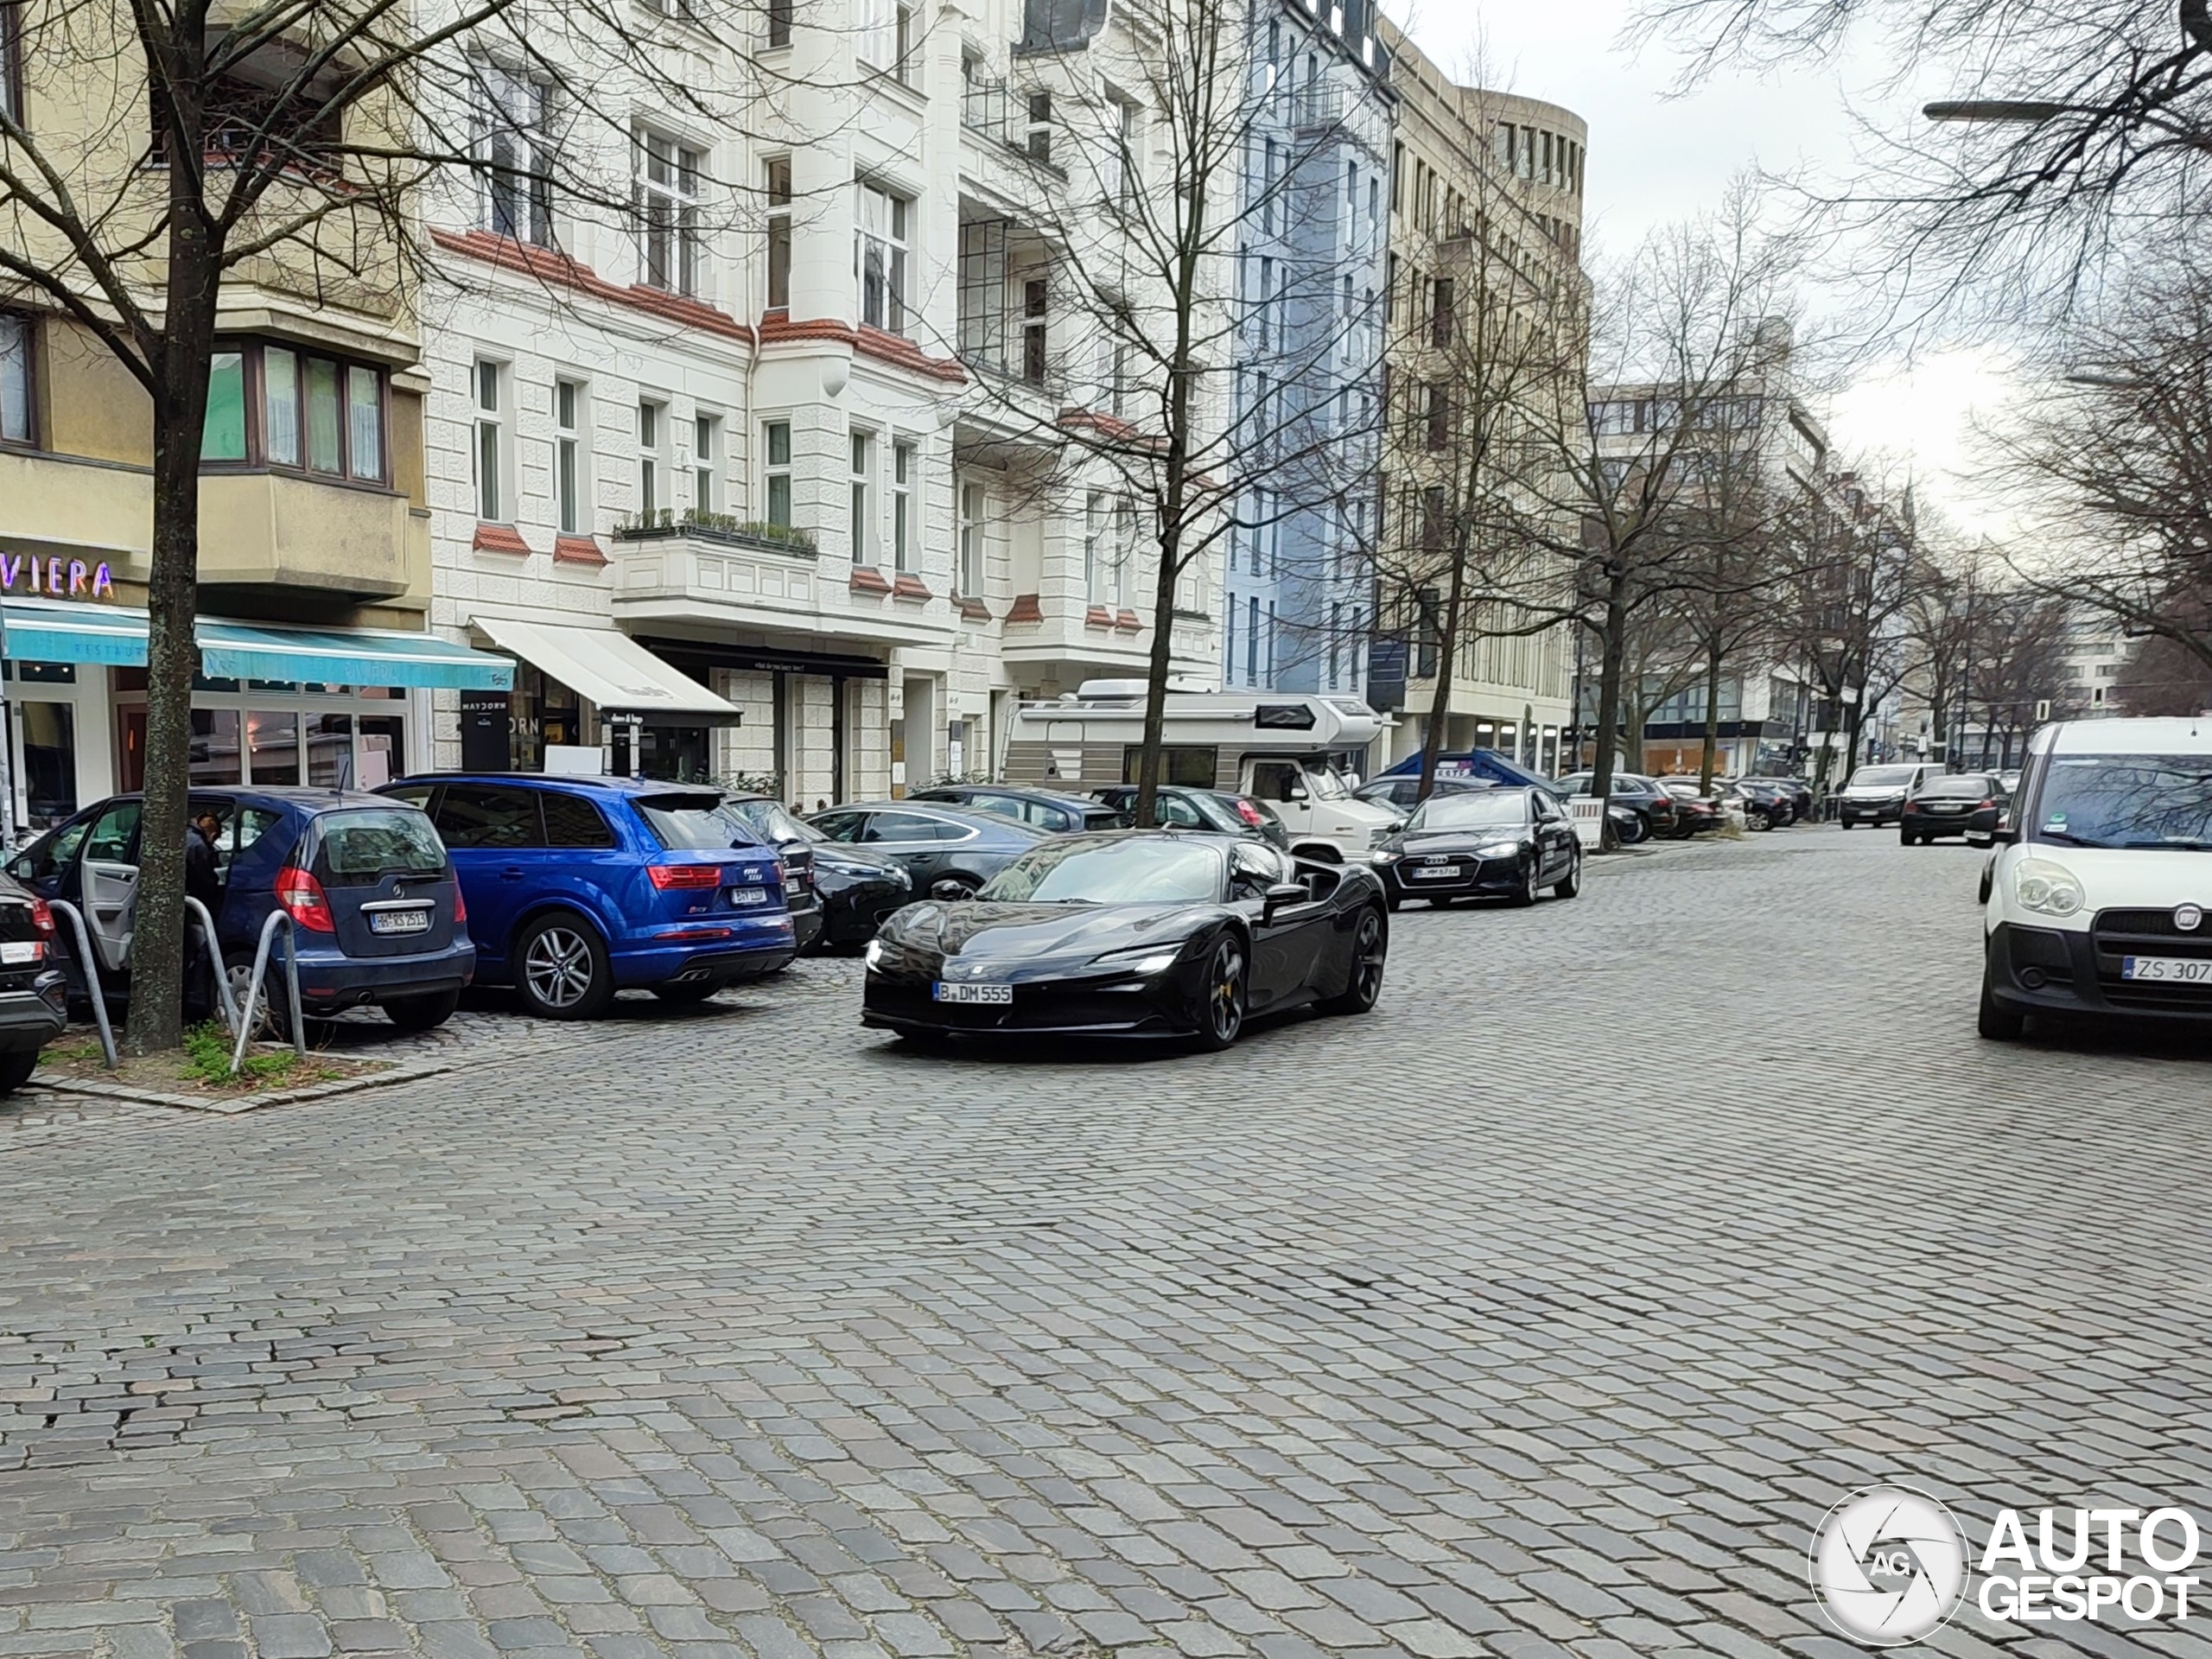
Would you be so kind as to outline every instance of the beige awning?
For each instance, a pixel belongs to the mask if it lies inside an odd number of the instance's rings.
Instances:
[[[494,643],[571,690],[607,714],[636,715],[653,722],[735,724],[741,718],[739,709],[683,674],[615,628],[542,623],[508,618],[477,616],[473,624]]]

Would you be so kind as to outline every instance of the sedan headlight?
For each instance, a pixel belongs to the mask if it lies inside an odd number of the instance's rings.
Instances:
[[[1523,850],[1523,844],[1517,841],[1498,841],[1481,846],[1476,849],[1476,856],[1484,859],[1501,858],[1516,855]]]
[[[1370,855],[1372,862],[1377,864],[1389,864],[1397,861],[1403,855],[1398,850],[1384,848],[1375,850]]]
[[[2013,870],[2014,897],[2024,908],[2055,916],[2069,916],[2083,907],[2086,893],[2077,878],[2064,866],[2048,859],[2025,858]]]
[[[886,945],[880,938],[869,940],[865,949],[864,960],[866,969],[870,971],[879,970],[886,952]]]
[[[1180,956],[1180,944],[1137,946],[1104,953],[1092,959],[1091,967],[1144,976],[1159,974],[1171,968]]]

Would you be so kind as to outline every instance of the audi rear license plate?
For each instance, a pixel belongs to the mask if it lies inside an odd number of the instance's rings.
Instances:
[[[381,935],[406,935],[429,931],[431,925],[431,912],[427,908],[411,910],[372,912],[369,917],[372,933]]]
[[[933,988],[934,1000],[939,1003],[1007,1005],[1013,1001],[1013,986],[1008,983],[953,983],[937,982]]]
[[[734,907],[745,907],[760,905],[765,901],[766,895],[765,887],[740,887],[728,889],[729,900]]]
[[[1409,873],[1417,879],[1426,879],[1457,878],[1463,874],[1462,868],[1459,864],[1431,867],[1416,867]]]
[[[2183,958],[2145,957],[2123,957],[2121,976],[2125,980],[2212,986],[2212,958]]]

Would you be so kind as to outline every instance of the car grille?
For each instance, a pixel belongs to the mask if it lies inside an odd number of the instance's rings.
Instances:
[[[2113,1006],[2170,1010],[2212,1010],[2212,986],[2133,982],[2120,978],[2122,959],[2128,955],[2152,955],[2196,959],[2212,958],[2212,926],[2202,925],[2191,933],[2176,927],[2171,909],[2116,909],[2100,912],[2093,923],[2092,939],[2100,988]]]
[[[1063,983],[1045,988],[1017,984],[1011,1004],[944,1004],[935,1001],[931,982],[898,982],[871,974],[864,991],[864,1007],[888,1017],[912,1020],[949,1030],[1012,1033],[1037,1028],[1094,1027],[1110,1030],[1164,1028],[1166,1024],[1147,996],[1135,991],[1087,991]]]

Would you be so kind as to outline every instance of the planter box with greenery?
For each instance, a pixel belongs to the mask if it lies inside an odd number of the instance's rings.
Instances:
[[[818,553],[810,535],[800,529],[759,521],[741,521],[731,514],[665,510],[641,518],[625,518],[612,532],[617,541],[642,541],[680,537],[791,556],[815,558]]]

